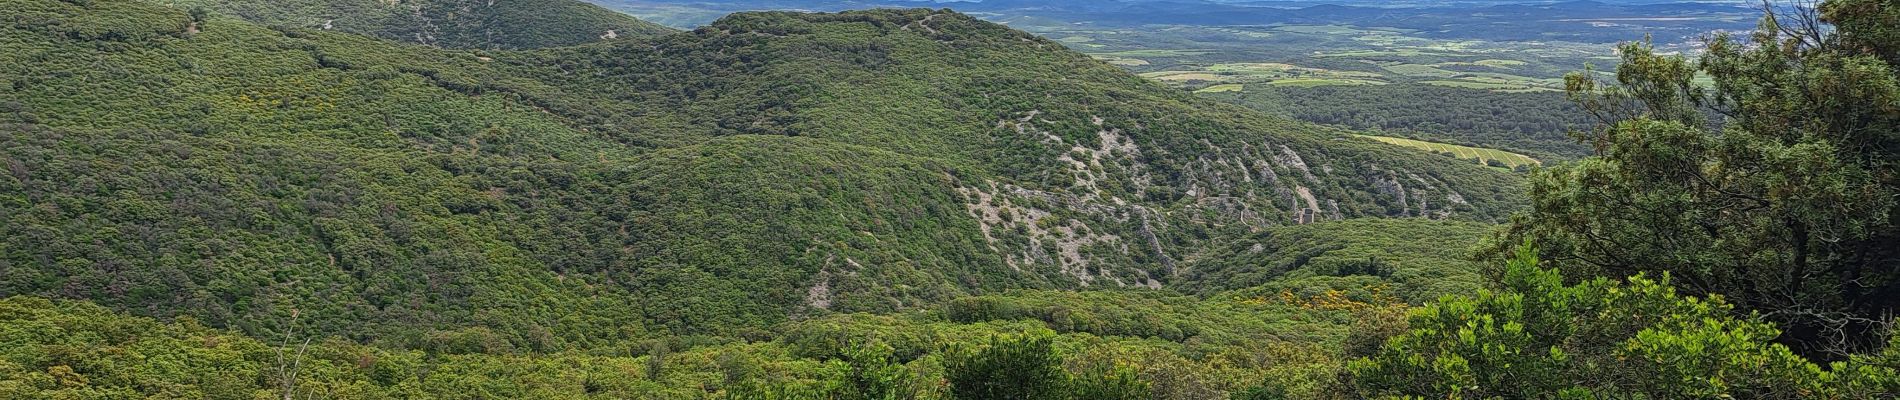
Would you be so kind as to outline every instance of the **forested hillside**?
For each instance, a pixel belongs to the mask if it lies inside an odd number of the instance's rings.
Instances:
[[[1590,147],[1569,138],[1570,133],[1588,129],[1598,121],[1559,92],[1512,93],[1412,84],[1388,85],[1299,87],[1283,86],[1248,87],[1240,91],[1205,94],[1210,97],[1232,102],[1268,112],[1289,115],[1301,120],[1365,130],[1378,131],[1382,134],[1471,146],[1502,149],[1528,154],[1542,160],[1568,160],[1590,155]]]
[[[395,398],[827,399],[1884,398],[1900,393],[1900,338],[1889,333],[1895,298],[1893,134],[1900,119],[1894,0],[1834,0],[1784,31],[1773,17],[1746,43],[1721,35],[1696,62],[1632,41],[1615,76],[1579,72],[1566,85],[1581,109],[1610,119],[1578,135],[1593,152],[1579,161],[1521,174],[1395,146],[1175,90],[1037,36],[947,10],[739,13],[689,32],[601,40],[563,34],[605,16],[552,2],[492,15],[527,3],[175,3],[159,0],[0,0],[0,232],[0,398],[390,399]],[[391,5],[428,15],[535,17],[461,25],[472,35],[419,40],[389,25],[309,26],[317,15]],[[530,34],[488,36],[502,25]]]
[[[744,13],[692,33],[540,51],[475,53],[395,45],[362,36],[291,27],[268,28],[216,14],[127,0],[75,3],[41,0],[6,7],[4,74],[8,77],[6,159],[6,293],[89,299],[146,316],[191,315],[253,334],[277,334],[294,309],[305,331],[411,345],[429,332],[480,328],[520,347],[561,349],[639,332],[718,333],[830,312],[905,310],[960,295],[1016,288],[1166,287],[1186,272],[1180,262],[1219,238],[1294,222],[1307,209],[1318,219],[1399,216],[1496,220],[1519,204],[1512,175],[1349,137],[1331,130],[1267,117],[1171,91],[1042,39],[954,13],[922,10],[820,14]]]
[[[0,350],[0,397],[27,398],[68,395],[244,398],[288,392],[324,398],[784,398],[788,399],[985,398],[980,395],[953,395],[953,386],[1021,376],[980,374],[989,365],[1011,371],[1041,371],[1041,379],[1015,382],[1055,398],[1216,399],[1265,387],[1303,397],[1324,397],[1340,388],[1331,379],[1351,356],[1371,354],[1383,337],[1403,328],[1404,294],[1436,297],[1470,290],[1399,276],[1469,274],[1477,269],[1469,263],[1407,248],[1405,236],[1426,231],[1449,241],[1472,242],[1482,238],[1481,224],[1388,218],[1273,228],[1297,239],[1273,245],[1276,252],[1302,253],[1315,261],[1295,268],[1286,283],[1196,296],[1162,290],[1017,290],[967,297],[890,314],[831,314],[780,324],[770,331],[737,330],[721,335],[672,335],[651,331],[590,342],[581,349],[553,351],[507,341],[486,328],[431,333],[406,346],[379,340],[369,344],[299,331],[257,337],[210,327],[201,319],[181,316],[168,323],[118,313],[84,302],[18,298],[0,300],[0,340],[13,345]],[[1020,355],[977,363],[963,351],[1010,348]],[[1381,261],[1383,268],[1359,270],[1337,267],[1370,257]],[[319,316],[308,313],[285,316],[281,324]]]
[[[637,19],[590,4],[574,0],[285,0],[259,1],[237,0],[153,0],[157,4],[171,5],[197,13],[228,15],[265,25],[358,33],[393,40],[449,48],[480,49],[527,49],[572,45],[622,38],[649,37],[672,33],[672,29]]]

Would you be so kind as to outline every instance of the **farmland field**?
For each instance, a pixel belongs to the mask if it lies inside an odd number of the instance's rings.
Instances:
[[[1289,79],[1267,82],[1268,85],[1277,86],[1308,87],[1350,85],[1384,85],[1388,82],[1367,80],[1347,79],[1316,79],[1296,78],[1294,79]]]
[[[1386,143],[1423,150],[1435,153],[1451,153],[1461,159],[1473,159],[1484,162],[1491,160],[1496,160],[1511,168],[1515,168],[1521,165],[1542,165],[1542,162],[1527,156],[1500,150],[1480,148],[1384,136],[1356,135]]]
[[[1431,65],[1405,64],[1397,64],[1393,65],[1382,66],[1386,70],[1398,74],[1406,76],[1421,77],[1449,77],[1457,75],[1458,72],[1441,69]]]
[[[1244,85],[1240,84],[1221,84],[1211,86],[1198,90],[1197,93],[1209,93],[1232,92],[1238,92],[1244,90]]]
[[[1496,8],[1488,4],[1421,7],[1414,1],[1382,2],[1351,0],[1356,5],[1304,8],[1313,4],[1218,0],[1219,4],[1262,3],[1262,7],[1222,7],[1220,12],[1209,12],[1194,1],[1027,1],[935,2],[975,16],[1029,32],[1170,87],[1297,119],[1347,128],[1373,130],[1442,143],[1462,143],[1527,155],[1545,161],[1562,161],[1588,155],[1588,148],[1572,141],[1567,133],[1589,125],[1560,113],[1576,112],[1562,95],[1564,76],[1593,63],[1601,74],[1615,69],[1617,43],[1651,36],[1658,53],[1691,54],[1702,49],[1701,37],[1718,30],[1737,31],[1752,28],[1760,10],[1715,1],[1664,7],[1581,1]],[[698,7],[740,12],[768,2],[771,8],[829,12],[863,6],[858,0],[775,0],[771,2],[731,0],[593,0],[687,30],[721,15],[694,11]],[[1710,86],[1708,79],[1698,79],[1697,85]]]
[[[1560,117],[1542,117],[1544,112],[1565,112],[1561,106],[1539,107],[1531,104],[1563,103],[1563,77],[1588,65],[1615,59],[1612,43],[1545,41],[1513,41],[1434,37],[1430,31],[1338,25],[1154,26],[1138,29],[1107,29],[1091,26],[1066,27],[1052,25],[1043,33],[1110,64],[1131,70],[1148,79],[1202,95],[1313,122],[1401,134],[1421,141],[1381,140],[1437,152],[1449,152],[1470,160],[1496,160],[1509,166],[1567,160],[1587,154],[1587,148],[1574,143],[1566,133],[1586,125]],[[1660,44],[1664,51],[1693,51],[1692,44]],[[1354,95],[1364,89],[1387,95]],[[1437,107],[1408,107],[1422,101]]]
[[[1099,56],[1122,57],[1189,57],[1205,55],[1212,53],[1212,51],[1204,50],[1186,50],[1164,49],[1142,49],[1140,50],[1129,50],[1099,53],[1094,53]]]
[[[1402,29],[1329,25],[1288,25],[1280,26],[1195,27],[1173,26],[1144,31],[1066,30],[1048,32],[1067,45],[1084,51],[1096,58],[1171,85],[1203,93],[1232,92],[1231,86],[1205,91],[1209,86],[1233,84],[1261,84],[1253,87],[1303,87],[1394,84],[1443,86],[1506,93],[1544,92],[1562,90],[1562,76],[1611,53],[1611,44],[1550,42],[1527,43],[1433,39],[1418,32]]]

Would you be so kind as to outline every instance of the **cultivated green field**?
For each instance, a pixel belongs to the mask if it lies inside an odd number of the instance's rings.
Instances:
[[[1150,26],[1144,29],[1108,29],[1057,24],[1044,26],[1037,32],[1103,61],[1180,88],[1205,94],[1236,92],[1230,84],[1246,84],[1242,92],[1272,88],[1360,85],[1436,86],[1480,90],[1498,93],[1536,93],[1562,91],[1562,76],[1596,60],[1615,61],[1610,44],[1557,41],[1520,42],[1438,37],[1413,29],[1326,24],[1243,25],[1208,27],[1181,25]],[[1666,51],[1686,51],[1677,47]]]
[[[1296,78],[1266,82],[1267,85],[1276,86],[1311,87],[1324,86],[1359,85],[1384,85],[1388,82],[1368,80],[1350,79]]]
[[[1190,70],[1170,70],[1141,73],[1142,76],[1173,84],[1182,85],[1201,93],[1239,92],[1243,90],[1243,84],[1257,84],[1269,86],[1289,86],[1302,87],[1352,85],[1382,85],[1388,83],[1382,73],[1362,71],[1334,70],[1298,66],[1284,63],[1222,63]],[[1103,59],[1112,63],[1119,61]]]
[[[1095,58],[1113,65],[1128,67],[1145,66],[1150,64],[1150,62],[1142,59],[1099,55],[1094,55]]]
[[[1316,52],[1315,57],[1352,58],[1383,57],[1399,57],[1458,56],[1461,54],[1446,52],[1433,52],[1412,48],[1402,48],[1404,49],[1382,50],[1362,50],[1335,52]]]
[[[1384,65],[1382,68],[1393,73],[1413,77],[1450,77],[1458,75],[1458,72],[1441,69],[1433,65],[1405,64],[1395,64],[1393,65]]]
[[[1140,50],[1131,50],[1111,52],[1095,53],[1090,53],[1097,56],[1122,57],[1189,57],[1206,55],[1214,52],[1210,50],[1187,50],[1165,49],[1142,49]]]
[[[1434,80],[1419,82],[1424,84],[1451,87],[1486,90],[1501,92],[1516,93],[1543,92],[1561,92],[1558,88],[1525,84],[1514,82],[1505,82],[1483,79],[1461,79],[1459,80]]]
[[[1244,89],[1244,85],[1240,84],[1221,84],[1207,87],[1196,91],[1198,93],[1209,93],[1232,92],[1239,92]]]
[[[1562,97],[1565,75],[1595,64],[1602,79],[1614,79],[1610,72],[1618,61],[1613,43],[1544,38],[1491,39],[1445,34],[1441,31],[1338,24],[1270,24],[1215,26],[1151,25],[1138,28],[1052,22],[1044,18],[1009,19],[1011,27],[1027,28],[1103,61],[1172,87],[1301,120],[1374,132],[1405,132],[1405,136],[1440,144],[1459,143],[1478,148],[1450,152],[1476,161],[1495,159],[1507,165],[1535,164],[1537,160],[1567,160],[1588,154],[1588,148],[1571,140],[1567,133],[1592,123]],[[1689,43],[1658,44],[1663,52],[1687,54],[1697,50]],[[1517,154],[1477,155],[1479,149],[1499,149]]]
[[[1377,34],[1404,33],[1412,31],[1407,29],[1378,27],[1359,27],[1343,25],[1281,25],[1273,28],[1274,30],[1299,33],[1314,34],[1348,35],[1361,34]]]
[[[1429,151],[1435,153],[1451,153],[1462,159],[1476,159],[1482,161],[1497,160],[1512,168],[1524,165],[1541,165],[1541,161],[1527,156],[1500,150],[1480,148],[1384,136],[1356,135],[1382,142]]]
[[[1526,65],[1527,63],[1522,61],[1512,60],[1489,59],[1472,62],[1475,64],[1500,68],[1506,68]]]

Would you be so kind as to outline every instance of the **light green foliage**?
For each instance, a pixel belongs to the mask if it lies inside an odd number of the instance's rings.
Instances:
[[[76,397],[142,397],[137,388],[150,388],[148,394],[164,394],[172,397],[249,398],[257,383],[269,379],[263,365],[268,348],[254,340],[208,329],[188,320],[174,325],[162,325],[147,319],[115,318],[109,311],[93,306],[64,304],[57,308],[53,302],[37,299],[12,298],[0,302],[0,342],[9,343],[0,350],[0,398],[51,398],[57,395]]]
[[[1244,90],[1244,85],[1240,84],[1222,84],[1220,85],[1215,85],[1200,89],[1195,92],[1199,93],[1237,92]]]
[[[1140,380],[1134,370],[1125,367],[1101,366],[1075,374],[1071,379],[1070,398],[1074,399],[1127,400],[1139,400],[1152,398],[1152,391],[1149,383]]]
[[[1825,371],[1773,341],[1779,332],[1770,324],[1751,317],[1736,317],[1720,298],[1705,299],[1678,295],[1666,278],[1631,277],[1626,284],[1601,278],[1566,286],[1559,271],[1541,268],[1535,252],[1524,246],[1505,268],[1499,289],[1482,291],[1474,296],[1451,296],[1412,312],[1409,332],[1391,339],[1379,354],[1348,364],[1355,384],[1366,396],[1404,395],[1431,398],[1530,398],[1562,393],[1560,397],[1665,398],[1861,398],[1856,395],[1897,389],[1871,380]],[[1891,367],[1856,363],[1833,365],[1833,371]]]
[[[1837,390],[1841,398],[1877,398],[1881,396],[1892,396],[1900,392],[1900,335],[1890,335],[1882,350],[1877,353],[1851,355],[1847,361],[1830,364],[1829,369],[1844,388]]]
[[[691,398],[711,396],[698,387],[718,384],[720,354],[743,353],[756,359],[756,367],[776,376],[812,379],[831,375],[834,367],[816,361],[791,359],[771,346],[732,344],[673,353],[666,358],[669,376],[657,377],[642,372],[641,362],[654,356],[633,357],[563,353],[532,356],[486,355],[457,355],[381,349],[339,341],[317,340],[302,348],[302,339],[270,343],[205,327],[188,318],[171,324],[117,314],[91,304],[24,298],[0,299],[0,340],[10,345],[0,349],[0,398],[196,398],[225,399],[276,398],[288,388],[299,398],[315,396],[339,399],[430,398]],[[283,370],[293,368],[298,372],[289,386]]]
[[[746,381],[726,391],[723,398],[737,400],[802,399],[863,400],[904,400],[924,398],[939,398],[935,385],[926,385],[921,377],[904,364],[897,362],[890,347],[878,342],[857,342],[849,347],[841,360],[834,360],[829,364],[842,372],[824,381],[803,385],[769,377]]]
[[[235,399],[273,397],[282,392],[280,368],[296,367],[299,372],[291,388],[301,398],[311,395],[347,399],[412,398],[683,398],[696,397],[693,387],[702,379],[715,383],[717,355],[736,351],[763,359],[763,368],[778,376],[824,377],[832,367],[812,361],[792,361],[772,347],[728,345],[726,350],[698,349],[671,355],[665,363],[679,372],[663,379],[640,373],[641,358],[598,356],[568,353],[530,357],[518,356],[429,354],[416,351],[393,351],[334,341],[315,341],[298,356],[301,341],[270,343],[204,327],[188,319],[171,324],[115,314],[93,305],[14,297],[0,302],[0,340],[10,344],[0,351],[0,398],[112,398],[145,397]]]
[[[1492,149],[1462,146],[1400,138],[1379,136],[1362,136],[1370,139],[1402,146],[1415,148],[1436,153],[1449,153],[1461,159],[1473,159],[1490,164],[1495,161],[1505,167],[1513,167],[1535,165],[1541,165],[1540,161],[1523,155]]]
[[[1212,300],[1163,292],[1135,291],[1094,291],[1077,293],[1057,291],[1020,291],[997,295],[966,297],[945,302],[941,307],[942,318],[959,323],[1031,320],[1041,322],[1044,327],[1062,333],[1084,333],[1101,336],[1137,337],[1194,344],[1196,351],[1218,352],[1234,346],[1278,339],[1305,342],[1328,342],[1340,339],[1344,326],[1334,325],[1340,315],[1329,312],[1308,310],[1291,305],[1239,295]]]
[[[891,348],[880,343],[874,342],[856,346],[846,354],[848,369],[843,386],[834,398],[839,399],[896,400],[918,398],[921,384],[917,376],[902,365],[897,363],[891,353]]]
[[[1017,337],[992,337],[984,346],[952,348],[944,357],[944,367],[949,399],[1052,399],[1129,400],[1150,398],[1149,384],[1138,379],[1134,370],[1118,365],[1094,365],[1073,374],[1063,369],[1049,337],[1032,335]]]
[[[1483,286],[1485,279],[1477,274],[1465,244],[1477,242],[1492,230],[1485,224],[1417,219],[1370,220],[1364,219],[1272,228],[1216,248],[1192,265],[1182,290],[1207,295],[1230,291],[1238,297],[1273,296],[1282,290],[1308,298],[1336,288],[1354,293],[1350,297],[1369,302],[1378,297],[1367,289],[1383,288],[1385,294],[1416,305],[1449,294],[1468,293]]]
[[[986,345],[975,348],[956,349],[947,354],[944,363],[950,398],[970,400],[985,399],[1069,399],[1070,377],[1061,368],[1060,361],[1052,351],[1050,338],[1031,336],[1016,338],[992,338]]]
[[[897,329],[943,332],[926,352],[909,355],[877,341],[890,333],[856,332],[854,341],[836,357],[799,356],[789,341],[749,343],[685,337],[669,339],[673,344],[631,344],[592,351],[521,355],[459,354],[385,349],[332,340],[317,340],[302,348],[300,339],[265,341],[205,327],[187,318],[171,324],[119,314],[82,302],[58,302],[29,298],[0,299],[0,339],[10,345],[0,351],[0,395],[9,398],[58,398],[66,396],[228,398],[279,397],[286,381],[299,398],[310,395],[338,399],[427,398],[563,398],[666,399],[695,398],[776,399],[946,399],[951,388],[938,383],[979,376],[1024,379],[1024,385],[988,385],[999,391],[1028,388],[1054,397],[1017,398],[1146,398],[1167,388],[1165,398],[1217,398],[1236,387],[1235,383],[1192,381],[1224,376],[1254,381],[1260,374],[1219,370],[1238,360],[1190,359],[1149,341],[1081,335],[1053,335],[1039,328],[1008,324],[937,324]],[[1298,356],[1282,355],[1267,361],[1293,371],[1311,371],[1313,364],[1291,364]],[[294,380],[285,380],[279,368],[292,366],[299,371]],[[1258,347],[1235,352],[1258,354]]]

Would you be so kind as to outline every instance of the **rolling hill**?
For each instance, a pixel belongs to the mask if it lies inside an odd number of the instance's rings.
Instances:
[[[1900,392],[1900,339],[1878,333],[1891,313],[1892,212],[1889,145],[1900,112],[1875,106],[1896,98],[1891,0],[1829,0],[1820,16],[1838,29],[1802,41],[1766,22],[1750,45],[1719,38],[1697,62],[1641,41],[1622,45],[1617,83],[1570,81],[1568,96],[1593,104],[1650,106],[1590,136],[1597,155],[1520,175],[1202,97],[1134,74],[1058,42],[944,9],[738,13],[687,31],[587,39],[574,21],[632,21],[561,3],[175,3],[158,0],[0,0],[0,387],[0,398],[407,399],[1135,399],[1540,398],[1884,398]],[[366,7],[396,7],[482,38],[466,46],[327,18],[336,9],[371,16]],[[1276,77],[1336,71],[1332,65],[1212,64],[1206,70]],[[1399,75],[1452,76],[1485,60],[1378,64]],[[461,19],[522,5],[534,16],[497,25]],[[1703,99],[1735,107],[1722,123],[1703,125]],[[1600,8],[1602,3],[1574,2],[1509,10]],[[1128,6],[1162,11],[1180,4],[1129,0]],[[1473,120],[1445,127],[1512,125]],[[500,26],[528,36],[491,35]]]
[[[573,0],[287,0],[261,1],[226,0],[158,0],[157,3],[233,16],[264,25],[351,32],[394,40],[448,48],[483,49],[524,49],[572,45],[621,38],[648,37],[671,33],[671,29],[586,3]]]
[[[1518,177],[1172,91],[1042,38],[945,10],[883,10],[834,14],[746,13],[685,33],[529,51],[472,51],[400,45],[365,36],[296,26],[269,27],[218,14],[131,0],[14,0],[0,14],[0,53],[24,55],[0,60],[0,166],[0,236],[0,292],[92,300],[114,309],[155,317],[192,316],[207,324],[265,336],[291,329],[401,346],[422,346],[438,334],[467,333],[535,349],[570,349],[645,335],[741,332],[831,313],[907,311],[959,296],[1018,289],[1167,288],[1193,276],[1185,259],[1252,232],[1294,223],[1309,209],[1316,220],[1417,216],[1494,222],[1521,205]]]

